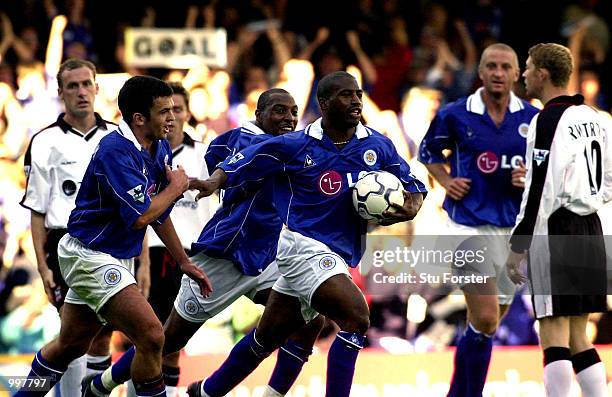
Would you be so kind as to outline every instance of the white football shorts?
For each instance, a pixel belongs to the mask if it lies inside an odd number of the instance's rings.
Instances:
[[[315,318],[318,314],[311,306],[312,297],[319,286],[328,279],[339,274],[345,274],[350,277],[347,264],[342,257],[335,253],[325,244],[296,232],[284,228],[280,235],[277,253],[277,261],[278,269],[281,275],[273,286],[274,290],[280,293],[296,297],[300,300],[302,315],[306,323]]]
[[[241,296],[245,296],[252,300],[258,292],[272,287],[280,275],[275,262],[267,266],[262,273],[257,276],[249,276],[242,273],[231,261],[210,257],[201,252],[191,258],[194,264],[206,273],[213,287],[213,291],[207,299],[203,297],[196,282],[184,274],[181,281],[181,286],[174,303],[174,308],[181,317],[190,322],[202,323],[213,317],[229,306]]]
[[[64,279],[69,287],[65,300],[66,303],[81,305],[85,304],[97,313],[109,299],[123,289],[132,284],[137,284],[134,275],[134,259],[118,259],[108,254],[89,249],[78,240],[66,233],[61,239],[58,245],[58,255],[60,270]]]
[[[472,246],[464,237],[471,236],[478,237],[482,241],[478,244],[487,248],[486,256],[487,260],[476,266],[473,264],[462,267],[452,264],[452,269],[454,274],[463,275],[480,275],[484,276],[495,277],[498,291],[498,298],[499,304],[506,305],[511,305],[516,290],[516,286],[509,278],[505,267],[505,263],[510,251],[509,244],[512,228],[503,228],[490,225],[476,226],[467,226],[459,224],[449,219],[447,225],[446,233],[456,237],[456,247],[459,248],[463,245]]]

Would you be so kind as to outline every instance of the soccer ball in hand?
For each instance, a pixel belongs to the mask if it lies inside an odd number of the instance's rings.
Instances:
[[[399,179],[394,175],[385,171],[371,171],[357,181],[353,189],[353,204],[359,215],[363,218],[369,221],[378,221],[382,220],[382,213],[386,210],[392,210],[391,204],[403,205],[404,201],[403,192],[403,187]]]

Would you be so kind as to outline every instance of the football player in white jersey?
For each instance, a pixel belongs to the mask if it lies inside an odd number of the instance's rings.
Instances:
[[[520,213],[510,241],[512,251],[507,260],[508,275],[516,284],[527,280],[518,265],[527,255],[529,263],[529,282],[532,290],[534,311],[539,321],[541,345],[544,353],[544,382],[548,396],[569,396],[572,379],[572,366],[584,397],[602,397],[608,395],[605,368],[586,333],[589,313],[606,311],[607,276],[605,247],[601,225],[597,212],[604,204],[612,199],[612,149],[610,120],[585,104],[582,95],[570,96],[567,87],[572,70],[572,56],[566,47],[552,43],[534,45],[529,51],[524,77],[528,94],[541,100],[546,105],[531,123],[527,140],[527,155],[528,169]]]
[[[68,218],[75,205],[75,199],[90,158],[100,139],[116,128],[116,124],[103,120],[98,113],[94,113],[94,103],[98,88],[96,81],[96,67],[91,62],[77,59],[70,59],[62,63],[57,76],[58,94],[64,105],[66,111],[60,114],[56,121],[33,136],[26,153],[24,164],[27,180],[27,186],[21,205],[31,210],[31,229],[38,270],[49,300],[61,311],[68,288],[60,272],[57,257],[57,244],[66,232]],[[80,383],[83,378],[102,371],[110,365],[109,341],[113,329],[105,328],[96,338],[90,348],[87,355],[73,361],[60,382],[61,395],[65,397],[80,397]]]

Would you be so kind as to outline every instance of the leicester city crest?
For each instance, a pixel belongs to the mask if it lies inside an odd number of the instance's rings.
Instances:
[[[335,267],[336,263],[336,259],[334,257],[330,256],[325,256],[319,260],[319,267],[323,270],[329,270]]]
[[[104,274],[104,281],[109,285],[113,286],[119,283],[121,279],[121,274],[118,270],[114,268],[109,268]]]
[[[198,311],[198,306],[196,302],[192,299],[189,299],[185,301],[184,306],[185,311],[189,314],[193,315],[197,313]]]

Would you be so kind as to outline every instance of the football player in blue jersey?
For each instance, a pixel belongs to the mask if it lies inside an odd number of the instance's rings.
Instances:
[[[197,292],[197,287],[188,277],[183,277],[174,305],[165,324],[164,365],[165,373],[178,373],[178,352],[207,320],[219,313],[241,296],[246,296],[255,302],[265,305],[272,286],[280,275],[275,261],[278,239],[283,223],[275,211],[272,201],[272,180],[270,179],[258,190],[246,196],[232,194],[224,195],[220,209],[204,227],[197,241],[192,244],[192,259],[210,278],[216,290],[207,298]],[[207,168],[212,173],[218,164],[231,155],[247,147],[295,129],[298,109],[292,96],[286,90],[276,88],[263,92],[257,101],[256,120],[222,134],[212,141],[205,156]],[[264,396],[280,396],[285,395],[299,374],[303,365],[307,360],[324,321],[321,315],[291,336],[283,345],[279,351],[277,363]],[[131,349],[103,376],[99,377],[108,391],[129,378],[129,363],[135,350]]]
[[[481,396],[485,382],[492,350],[492,338],[500,320],[514,298],[515,287],[506,274],[504,266],[508,251],[507,241],[519,210],[525,179],[524,160],[528,127],[537,109],[514,95],[512,87],[519,77],[519,68],[516,54],[512,48],[504,44],[497,43],[485,48],[478,69],[483,86],[470,96],[449,104],[438,112],[420,146],[419,157],[436,180],[447,190],[443,207],[448,213],[448,233],[458,235],[478,235],[481,242],[489,246],[489,257],[483,267],[472,269],[453,267],[454,272],[473,271],[489,276],[487,284],[466,284],[462,286],[468,310],[466,330],[457,345],[454,372],[448,396]],[[450,156],[445,157],[442,150],[451,150]]]
[[[281,231],[276,257],[280,276],[274,285],[258,327],[238,342],[223,365],[206,380],[191,384],[188,389],[189,396],[221,397],[230,391],[293,333],[320,313],[335,321],[341,328],[329,351],[326,396],[349,397],[357,356],[364,344],[365,334],[369,326],[369,310],[362,293],[349,277],[348,266],[356,267],[361,259],[367,224],[355,211],[352,202],[351,188],[361,175],[373,170],[385,170],[399,177],[404,187],[405,204],[385,213],[385,224],[407,221],[415,216],[426,193],[424,185],[411,174],[409,166],[398,154],[392,142],[381,134],[361,124],[362,91],[355,79],[347,72],[336,72],[323,77],[316,90],[323,117],[304,130],[279,136],[242,150],[220,164],[209,179],[198,184],[201,196],[211,195],[218,188],[224,188],[226,196],[240,196],[261,188],[262,182],[274,177],[273,201],[276,211],[287,227]]]
[[[204,296],[211,292],[211,286],[204,273],[190,261],[182,247],[168,215],[175,201],[188,187],[188,179],[183,169],[171,169],[171,150],[165,138],[174,118],[172,111],[172,90],[166,83],[151,77],[137,76],[128,80],[120,90],[118,102],[123,118],[117,129],[101,140],[87,168],[68,223],[68,233],[59,241],[58,254],[61,272],[69,288],[64,305],[59,336],[41,349],[34,358],[29,376],[48,378],[50,387],[60,379],[69,362],[85,353],[92,340],[106,322],[129,337],[138,348],[131,367],[137,396],[166,396],[161,371],[161,352],[164,338],[162,326],[144,297],[137,289],[133,273],[133,258],[141,253],[146,226],[151,224],[181,266],[183,272],[196,280]],[[18,391],[17,396],[45,396],[46,390],[26,391]],[[105,391],[94,388],[94,395],[100,395]]]

